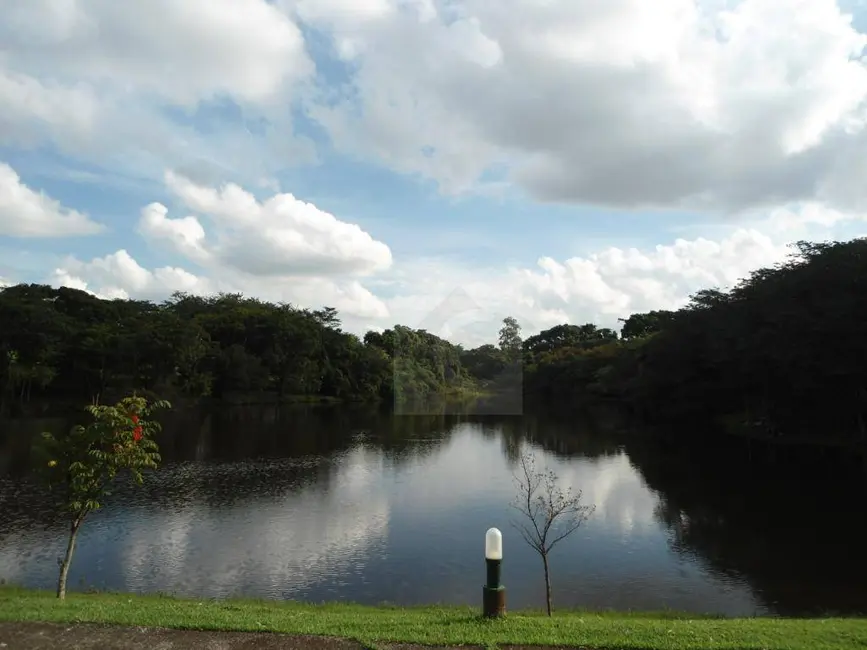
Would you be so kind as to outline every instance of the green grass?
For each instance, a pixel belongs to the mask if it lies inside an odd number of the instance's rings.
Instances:
[[[346,637],[374,647],[377,642],[402,642],[435,645],[476,645],[490,648],[500,644],[577,646],[596,649],[671,650],[762,649],[815,650],[867,648],[867,619],[805,619],[700,617],[671,613],[601,613],[562,611],[549,618],[538,612],[509,612],[502,620],[481,620],[477,608],[447,606],[399,607],[385,606],[371,607],[348,604],[311,604],[272,601],[184,599],[158,595],[143,596],[106,593],[95,594],[69,593],[65,602],[58,601],[52,593],[0,586],[0,621],[35,621],[69,623],[90,623],[212,630],[261,631]]]

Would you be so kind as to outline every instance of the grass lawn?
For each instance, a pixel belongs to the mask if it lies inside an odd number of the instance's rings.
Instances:
[[[867,648],[867,619],[843,618],[814,619],[732,618],[701,617],[670,613],[611,613],[562,611],[549,618],[540,612],[509,612],[503,620],[481,620],[477,607],[431,606],[402,608],[386,606],[372,607],[347,604],[312,604],[248,600],[228,600],[184,599],[157,595],[93,594],[69,593],[65,602],[58,601],[52,593],[0,586],[0,621],[74,622],[212,630],[259,631],[346,637],[374,647],[377,642],[402,642],[435,645],[559,645],[603,649],[669,650],[758,649],[816,650]]]

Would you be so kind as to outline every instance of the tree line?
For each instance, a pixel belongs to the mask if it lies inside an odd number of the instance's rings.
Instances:
[[[298,395],[351,400],[424,398],[432,394],[468,389],[474,381],[460,363],[461,348],[428,332],[398,325],[381,332],[368,332],[363,339],[342,330],[338,313],[332,308],[304,309],[288,304],[275,304],[235,294],[202,297],[178,293],[162,303],[139,300],[104,300],[77,289],[31,284],[21,284],[0,290],[0,413],[13,414],[27,412],[29,404],[47,400],[88,401],[111,399],[137,391],[161,396],[223,399],[255,395],[285,398]]]
[[[7,413],[23,409],[32,399],[86,399],[147,389],[158,395],[225,398],[234,394],[266,393],[280,397],[302,395],[361,400],[423,398],[446,392],[463,392],[521,383],[526,398],[550,404],[578,404],[602,400],[615,402],[644,422],[671,430],[718,427],[780,442],[820,442],[831,445],[867,444],[867,343],[861,331],[867,320],[867,238],[841,242],[798,242],[786,262],[756,271],[726,292],[714,287],[697,292],[680,310],[637,313],[621,319],[620,332],[593,324],[561,324],[523,339],[516,319],[506,318],[497,342],[466,350],[426,331],[400,326],[358,337],[342,330],[338,314],[331,308],[312,310],[231,294],[203,297],[177,293],[163,303],[135,300],[102,300],[80,290],[20,284],[0,290],[0,403]]]
[[[787,261],[755,271],[727,292],[714,288],[698,291],[682,309],[634,314],[622,320],[621,334],[591,325],[559,325],[523,341],[525,392],[547,401],[578,403],[589,400],[615,400],[646,425],[658,425],[673,437],[680,432],[695,439],[698,433],[724,431],[781,445],[816,444],[860,449],[867,460],[867,337],[863,336],[867,320],[867,237],[844,242],[796,243]]]

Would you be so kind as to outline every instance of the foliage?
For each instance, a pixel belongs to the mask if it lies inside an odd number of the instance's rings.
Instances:
[[[543,331],[538,334],[528,338],[523,344],[524,351],[532,358],[538,355],[564,348],[570,348],[587,349],[617,339],[617,333],[609,328],[599,328],[592,323],[579,326],[567,324],[558,325]]]
[[[508,362],[516,361],[519,358],[522,344],[521,332],[521,328],[516,319],[512,317],[508,317],[503,320],[503,325],[500,330],[498,338],[500,350]]]
[[[58,597],[63,598],[65,594],[66,578],[74,549],[76,536],[86,516],[101,507],[105,498],[110,495],[110,486],[120,471],[127,471],[136,483],[141,484],[143,470],[156,469],[160,460],[158,446],[152,436],[160,430],[159,423],[148,418],[157,410],[170,407],[166,401],[149,402],[143,397],[131,396],[123,399],[113,406],[93,405],[86,407],[93,421],[85,425],[77,425],[64,435],[56,435],[50,432],[43,433],[34,451],[37,459],[37,468],[51,489],[59,491],[59,506],[65,510],[70,520],[70,535],[66,555],[61,564],[58,586]]]
[[[486,344],[476,348],[461,352],[460,359],[463,366],[472,376],[482,380],[492,380],[500,375],[505,369],[507,365],[507,358],[499,348],[491,344]]]
[[[396,401],[407,401],[423,399],[443,390],[463,388],[470,380],[460,361],[461,352],[460,348],[424,330],[415,330],[397,324],[392,330],[386,330],[382,335],[387,342],[387,349],[391,349],[394,361],[394,390]]]
[[[432,334],[399,325],[383,332],[369,332],[361,339],[343,329],[335,308],[302,309],[286,304],[274,304],[232,293],[206,297],[177,293],[161,304],[134,300],[103,300],[76,289],[20,284],[0,291],[0,413],[25,413],[32,402],[54,400],[76,402],[149,391],[168,396],[227,399],[252,399],[264,394],[278,400],[303,395],[353,400],[391,400],[395,395],[395,376],[400,377],[401,398],[464,388],[473,381],[461,365],[460,348]]]
[[[558,326],[525,341],[526,364],[524,385],[530,395],[543,400],[573,404],[602,399],[616,399],[639,418],[643,425],[656,425],[670,436],[681,435],[688,441],[723,432],[755,437],[774,443],[844,445],[867,457],[867,366],[867,340],[861,332],[867,320],[867,239],[817,244],[799,242],[789,259],[774,267],[757,270],[729,291],[707,289],[697,292],[686,306],[674,312],[653,311],[624,318],[620,340],[581,342],[573,326]]]
[[[170,406],[168,402],[158,401],[149,404],[144,397],[126,397],[115,405],[90,405],[86,409],[93,421],[87,425],[76,425],[66,435],[56,435],[50,432],[43,433],[34,453],[44,462],[38,462],[37,467],[49,486],[60,490],[61,504],[74,519],[83,519],[88,513],[101,507],[104,497],[110,495],[109,486],[120,471],[127,469],[135,482],[142,483],[142,470],[156,468],[160,460],[158,446],[153,437],[160,429],[159,423],[148,418],[156,411]]]
[[[675,312],[663,310],[655,310],[645,313],[639,313],[633,314],[625,319],[617,319],[623,323],[621,330],[621,337],[624,339],[631,339],[645,337],[659,331],[672,321]]]
[[[552,615],[551,585],[548,556],[554,546],[577,530],[594,511],[595,506],[586,506],[581,504],[581,491],[573,494],[570,487],[564,490],[559,486],[558,478],[552,470],[542,471],[536,469],[535,458],[532,454],[523,454],[520,458],[521,473],[515,477],[518,493],[511,506],[523,516],[520,521],[512,523],[526,543],[539,554],[543,562],[546,591],[547,615]]]

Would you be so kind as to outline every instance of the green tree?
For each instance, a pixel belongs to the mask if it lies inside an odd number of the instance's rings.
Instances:
[[[460,357],[461,364],[466,368],[468,373],[479,379],[486,380],[491,380],[499,376],[504,370],[506,366],[506,361],[501,350],[492,344],[486,344],[476,348],[461,352]]]
[[[156,410],[169,407],[168,402],[158,401],[151,403],[141,397],[132,396],[123,399],[113,406],[88,406],[87,411],[93,420],[86,425],[77,425],[67,434],[57,436],[49,432],[43,434],[35,451],[41,461],[37,466],[50,488],[58,491],[60,498],[59,504],[69,517],[69,536],[65,555],[61,561],[57,587],[57,598],[65,599],[67,578],[79,531],[87,515],[101,507],[117,474],[126,470],[137,484],[141,484],[143,470],[157,468],[160,461],[158,446],[152,437],[160,428],[159,423],[149,418]]]
[[[512,362],[519,360],[522,346],[521,327],[515,318],[511,317],[506,317],[503,321],[503,325],[499,331],[499,335],[498,340],[500,349],[504,355],[507,361]]]
[[[284,399],[298,394],[369,400],[392,399],[395,394],[395,377],[400,377],[400,394],[423,396],[473,388],[473,380],[461,364],[461,348],[427,332],[398,325],[381,333],[368,332],[363,340],[343,330],[335,308],[303,309],[284,303],[276,304],[237,294],[199,296],[177,293],[162,303],[138,300],[102,300],[82,291],[38,285],[20,285],[0,289],[0,411],[15,415],[44,407],[52,401],[105,401],[136,391],[191,398]]]
[[[651,312],[633,314],[625,319],[617,319],[624,324],[621,329],[621,337],[624,339],[631,339],[645,337],[661,330],[666,324],[670,323],[674,315],[674,312],[662,310],[649,311]]]
[[[523,349],[531,355],[536,355],[567,347],[590,347],[618,339],[616,332],[608,328],[599,328],[594,324],[588,323],[580,326],[568,324],[557,325],[528,338],[523,342]]]

